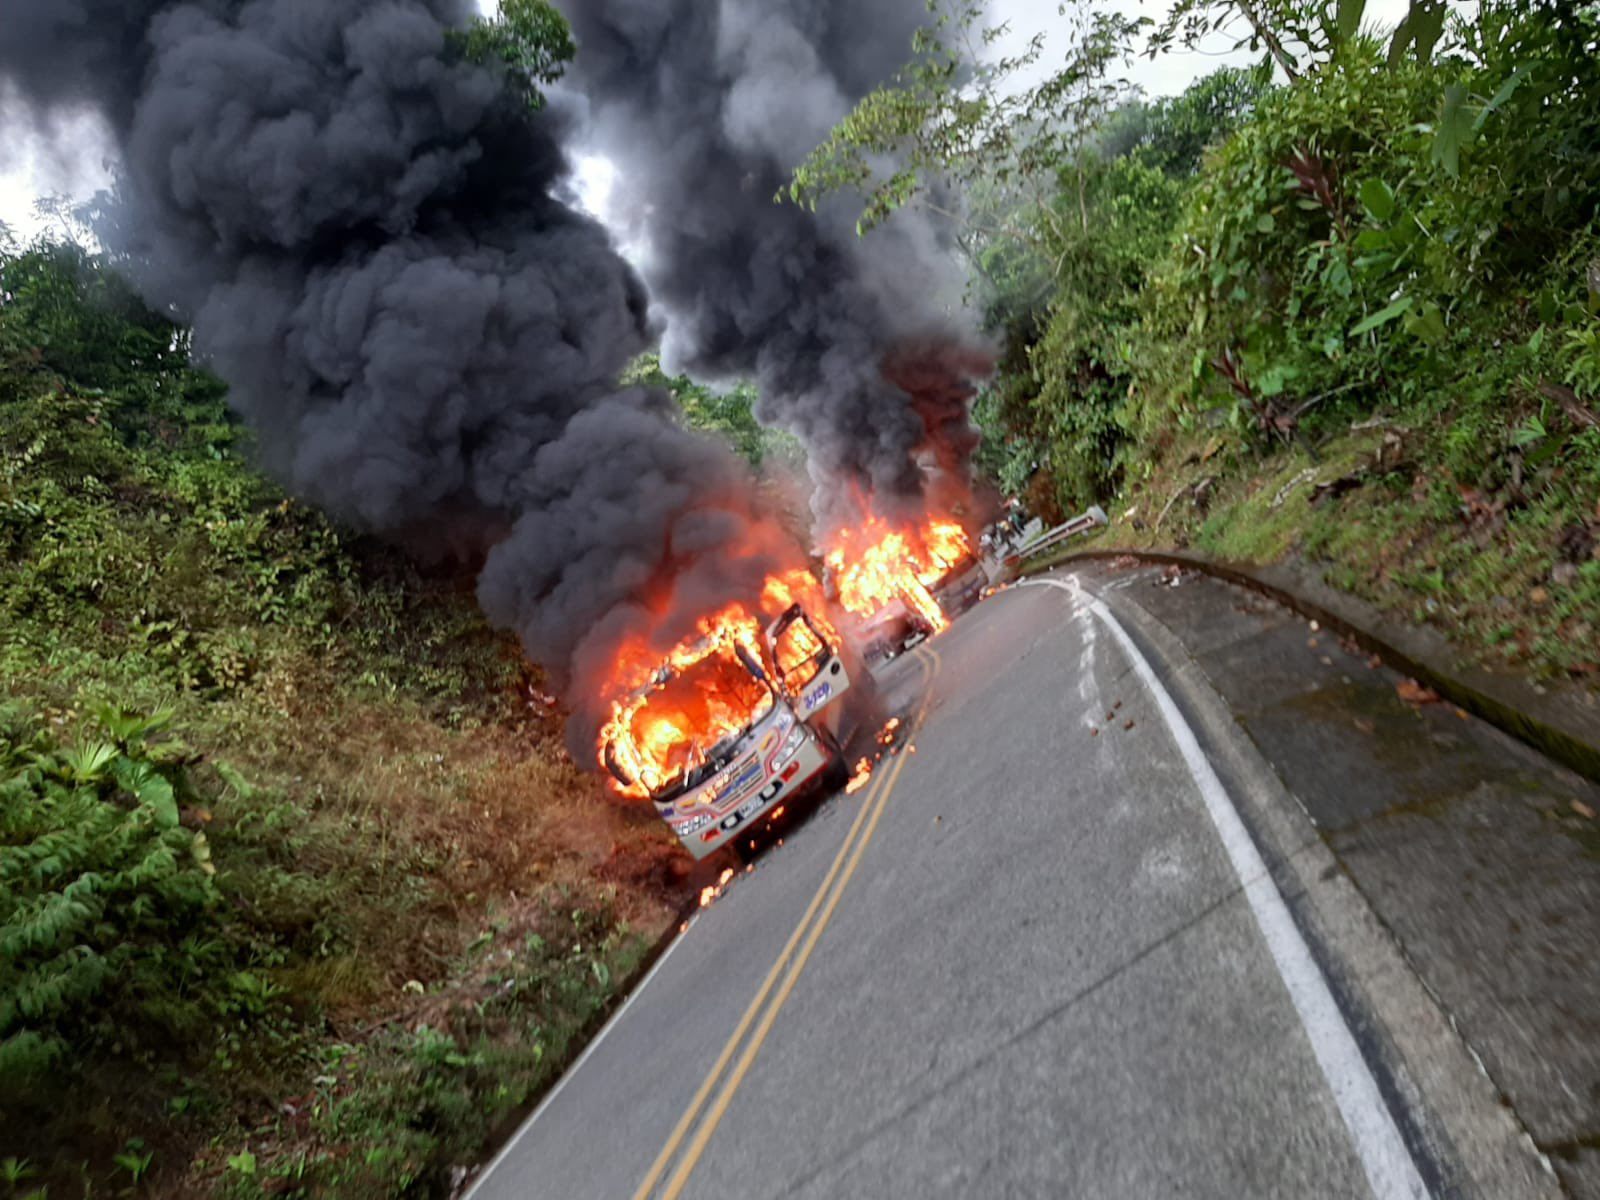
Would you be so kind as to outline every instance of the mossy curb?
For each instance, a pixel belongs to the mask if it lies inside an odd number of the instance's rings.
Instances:
[[[1145,563],[1196,570],[1263,595],[1345,637],[1453,703],[1588,778],[1600,782],[1600,701],[1577,686],[1564,686],[1541,692],[1525,679],[1492,673],[1474,665],[1460,662],[1451,646],[1431,631],[1395,628],[1374,607],[1334,589],[1313,572],[1294,563],[1266,565],[1223,562],[1190,552],[1098,547],[1031,565],[1022,563],[1022,576],[1081,563],[1129,558]]]

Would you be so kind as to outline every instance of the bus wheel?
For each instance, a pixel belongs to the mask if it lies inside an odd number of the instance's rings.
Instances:
[[[825,770],[823,781],[825,791],[830,794],[842,791],[849,782],[851,775],[849,762],[842,750],[835,745],[831,747],[835,756]]]

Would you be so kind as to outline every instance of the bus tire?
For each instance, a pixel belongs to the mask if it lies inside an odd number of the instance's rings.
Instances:
[[[829,765],[826,769],[823,778],[823,785],[827,793],[832,794],[843,790],[849,782],[851,776],[848,762],[841,753]]]

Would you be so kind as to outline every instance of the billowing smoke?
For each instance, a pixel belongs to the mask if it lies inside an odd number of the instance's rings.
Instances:
[[[634,229],[646,242],[646,281],[668,315],[668,363],[708,378],[756,376],[761,388],[760,418],[796,433],[806,446],[827,521],[851,518],[837,503],[867,493],[879,508],[916,508],[931,487],[964,483],[974,437],[967,414],[972,378],[987,366],[958,310],[961,289],[951,257],[925,221],[908,211],[865,239],[857,238],[848,203],[813,214],[772,200],[793,169],[861,96],[886,79],[909,57],[913,31],[930,18],[922,0],[572,0],[565,4],[580,48],[570,81],[590,100],[589,137],[618,163]],[[918,462],[931,457],[943,470],[927,473]]]
[[[267,463],[296,491],[360,526],[411,541],[452,541],[488,551],[479,594],[491,618],[520,632],[529,654],[588,696],[588,673],[625,634],[674,643],[708,605],[755,594],[766,572],[799,556],[762,512],[744,469],[723,446],[685,430],[666,396],[616,384],[623,366],[652,340],[645,290],[597,223],[560,201],[567,123],[554,106],[531,119],[491,72],[460,59],[447,36],[473,15],[465,0],[8,0],[0,29],[0,86],[39,119],[92,106],[109,126],[120,157],[120,183],[100,234],[154,306],[193,323],[195,348],[231,385],[231,401],[257,432]],[[593,713],[573,726],[575,748],[590,738]]]

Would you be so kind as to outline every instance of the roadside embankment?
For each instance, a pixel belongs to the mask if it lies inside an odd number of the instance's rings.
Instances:
[[[1022,574],[1029,575],[1076,562],[1125,560],[1200,572],[1263,594],[1348,640],[1443,698],[1592,779],[1600,779],[1600,693],[1578,682],[1545,685],[1503,670],[1491,670],[1433,630],[1401,624],[1375,606],[1331,586],[1317,569],[1294,560],[1268,564],[1227,562],[1193,551],[1103,547],[1085,549],[1069,546],[1059,553],[1023,563]]]
[[[1265,856],[1347,999],[1365,992],[1373,1006],[1367,1035],[1400,1051],[1392,1087],[1429,1091],[1436,1116],[1471,1088],[1470,1071],[1452,1084],[1420,1082],[1457,1054],[1449,1044],[1459,1037],[1571,1196],[1600,1196],[1600,1036],[1590,1015],[1600,1009],[1600,985],[1590,952],[1600,932],[1600,788],[1417,681],[1419,647],[1406,648],[1407,666],[1389,662],[1368,634],[1353,636],[1332,609],[1309,601],[1279,603],[1273,583],[1202,569],[1168,554],[1156,562],[1098,555],[1067,567],[1117,610],[1160,661],[1159,672],[1197,716],[1208,751],[1240,801]],[[1351,886],[1400,954],[1373,953],[1361,967],[1363,940],[1344,936],[1363,922],[1346,905],[1326,903]],[[1468,1120],[1444,1133],[1443,1162],[1487,1147]],[[1285,832],[1276,807],[1253,798],[1286,789],[1310,826]],[[1454,1033],[1419,1036],[1418,1012],[1436,1004]],[[1395,982],[1411,972],[1431,997],[1396,1001]],[[1458,1188],[1447,1178],[1435,1194],[1508,1195],[1505,1190]]]

